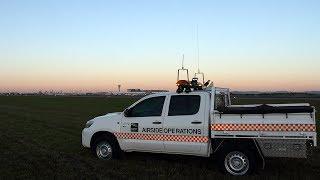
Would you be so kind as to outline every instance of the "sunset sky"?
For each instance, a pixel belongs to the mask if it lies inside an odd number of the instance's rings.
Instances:
[[[157,0],[113,0],[87,0],[0,0],[0,91],[28,91],[51,90],[74,91],[100,91],[115,90],[120,83],[122,88],[165,89],[174,90],[177,70],[181,65],[182,54],[185,54],[185,65],[192,75],[197,69],[197,48],[196,33],[197,25],[199,30],[200,68],[206,75],[206,79],[210,79],[218,86],[229,87],[233,90],[256,90],[265,91],[284,90],[293,91],[320,90],[320,0],[313,0],[207,0]]]

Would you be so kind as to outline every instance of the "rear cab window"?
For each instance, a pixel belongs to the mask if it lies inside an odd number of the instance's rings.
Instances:
[[[198,95],[172,95],[170,99],[169,109],[168,114],[168,116],[174,116],[189,115],[193,115],[198,113],[200,106],[200,96]]]

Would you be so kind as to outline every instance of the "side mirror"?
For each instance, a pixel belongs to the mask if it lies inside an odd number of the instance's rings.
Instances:
[[[131,110],[129,109],[125,109],[124,111],[124,115],[125,117],[129,117],[130,115]]]

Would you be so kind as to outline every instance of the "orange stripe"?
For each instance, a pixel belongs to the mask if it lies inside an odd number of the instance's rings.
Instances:
[[[302,131],[311,132],[316,131],[316,126],[313,124],[212,124],[211,126],[211,130],[218,131]]]
[[[133,133],[118,133],[120,132],[116,133],[115,134],[117,138],[126,139],[132,139],[151,140],[167,141],[171,141],[190,142],[200,142],[205,143],[203,142],[208,142],[208,137],[204,136],[197,136],[179,135],[173,135],[155,134],[151,134]]]

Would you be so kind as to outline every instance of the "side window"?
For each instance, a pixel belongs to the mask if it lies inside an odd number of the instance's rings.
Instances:
[[[157,97],[154,97],[146,99],[142,101],[137,104],[132,108],[131,107],[130,117],[140,117],[157,116],[161,116],[164,102],[165,100],[165,96],[161,96]]]
[[[168,116],[188,115],[192,115],[197,113],[199,111],[200,105],[200,96],[198,95],[174,95],[176,96],[171,96],[169,108]]]

